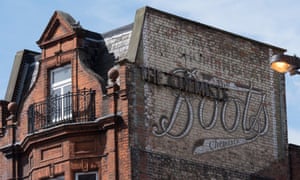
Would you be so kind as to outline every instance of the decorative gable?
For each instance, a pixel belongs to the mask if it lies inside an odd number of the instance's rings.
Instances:
[[[38,39],[37,43],[40,47],[52,42],[56,41],[56,40],[71,36],[75,33],[74,28],[78,27],[79,25],[73,18],[73,17],[66,13],[61,11],[55,11],[47,26],[39,40]]]
[[[61,24],[57,19],[52,29],[51,28],[45,39],[47,41],[58,39],[58,38],[70,33],[73,33],[69,31],[68,30],[63,24]]]

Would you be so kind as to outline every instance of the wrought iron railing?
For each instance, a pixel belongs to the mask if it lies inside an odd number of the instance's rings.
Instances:
[[[44,129],[56,126],[62,124],[74,123],[91,121],[95,119],[95,90],[90,90],[84,89],[77,92],[70,92],[60,96],[53,96],[42,102],[37,103],[30,105],[28,112],[28,116],[29,120],[28,129],[29,133],[35,132],[41,129]]]

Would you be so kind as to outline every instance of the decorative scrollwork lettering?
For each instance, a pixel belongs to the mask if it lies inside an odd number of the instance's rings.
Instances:
[[[221,116],[221,122],[225,131],[230,132],[234,132],[238,128],[240,117],[240,100],[236,98],[228,98],[226,102],[223,103],[222,111]],[[230,127],[228,127],[226,120],[226,115],[227,109],[229,102],[233,102],[235,107],[235,116],[233,125]]]
[[[155,69],[148,68],[143,68],[144,73],[143,78],[149,83],[177,89],[173,95],[175,98],[174,105],[169,119],[166,115],[161,115],[158,123],[153,125],[152,133],[158,137],[167,136],[174,139],[179,139],[188,135],[192,128],[194,119],[194,113],[191,99],[193,99],[193,103],[199,101],[198,106],[198,118],[200,126],[204,129],[207,130],[213,129],[216,125],[218,119],[220,119],[220,123],[223,127],[224,131],[230,133],[236,132],[240,126],[245,135],[238,143],[236,143],[233,139],[230,144],[223,147],[230,147],[236,144],[240,144],[253,141],[258,137],[267,133],[269,124],[269,118],[265,101],[266,95],[259,90],[255,89],[251,82],[249,88],[237,86],[233,83],[226,84],[222,82],[222,87],[205,81],[198,81],[197,70],[195,69],[190,70],[182,68],[176,69],[168,73],[162,72]],[[228,90],[245,93],[245,99],[229,96],[227,93]],[[180,113],[187,113],[186,119],[181,119]],[[185,127],[176,127],[176,124],[185,124]],[[228,114],[230,110],[231,115],[229,118]],[[220,141],[223,143],[228,142],[224,140]],[[200,98],[194,98],[196,94]],[[204,111],[209,107],[210,111]],[[211,113],[211,115],[205,114],[206,113]],[[167,78],[167,82],[163,80]],[[184,109],[184,104],[186,108]]]
[[[215,125],[217,121],[218,109],[218,101],[214,99],[202,98],[199,104],[198,114],[199,118],[199,122],[202,127],[202,128],[207,130],[212,129]],[[214,105],[213,112],[211,119],[210,119],[209,123],[206,124],[204,120],[203,114],[204,114],[203,110],[204,110],[205,101],[213,101]]]
[[[153,126],[153,134],[160,137],[166,135],[172,138],[178,139],[183,137],[187,135],[191,129],[193,124],[193,111],[192,106],[189,99],[181,95],[179,95],[176,99],[172,113],[171,118],[169,119],[165,116],[161,116],[160,121],[161,132],[159,132],[159,128],[157,126]],[[172,129],[177,118],[179,112],[183,103],[185,103],[187,107],[188,111],[188,115],[186,125],[184,129],[180,132],[177,134],[173,134],[170,132]]]

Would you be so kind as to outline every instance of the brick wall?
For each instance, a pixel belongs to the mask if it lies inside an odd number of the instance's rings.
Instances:
[[[271,54],[284,52],[282,49],[261,43],[198,23],[193,22],[151,9],[146,8],[140,28],[141,33],[137,55],[131,70],[132,75],[129,77],[130,85],[134,90],[135,94],[130,97],[130,102],[133,113],[131,117],[132,137],[131,142],[135,148],[152,153],[157,153],[171,157],[175,161],[193,162],[210,166],[228,169],[249,174],[254,174],[267,167],[279,159],[287,157],[286,120],[284,92],[284,78],[269,69],[269,58]],[[133,165],[137,171],[148,171],[148,168],[155,169],[156,173],[161,172],[162,166],[148,166],[148,158]],[[173,167],[166,165],[164,171],[172,171]],[[134,28],[133,34],[137,32]]]
[[[21,155],[18,163],[20,167],[19,177],[26,179],[33,178],[33,179],[55,177],[62,175],[67,179],[75,179],[74,175],[76,172],[97,171],[99,176],[104,179],[112,179],[117,177],[116,172],[119,171],[119,176],[123,179],[130,179],[131,175],[130,158],[128,136],[128,104],[126,98],[126,66],[122,63],[115,67],[119,69],[120,75],[118,82],[121,89],[118,110],[122,115],[120,122],[115,122],[114,113],[113,98],[111,89],[106,93],[107,83],[107,72],[114,62],[112,55],[107,52],[107,47],[103,45],[101,39],[93,39],[83,36],[87,34],[95,38],[102,36],[85,30],[77,34],[69,29],[62,29],[68,27],[65,21],[60,19],[59,14],[55,13],[47,28],[53,28],[52,30],[46,29],[45,32],[54,32],[54,34],[43,35],[39,42],[42,49],[39,72],[32,89],[26,97],[24,101],[19,105],[20,111],[18,115],[17,141],[20,145],[22,149]],[[50,95],[50,71],[61,66],[71,64],[72,92],[76,92],[83,89],[91,89],[96,92],[95,101],[95,108],[96,112],[93,121],[80,124],[60,124],[54,127],[36,130],[35,133],[29,133],[28,130],[29,119],[28,114],[29,107],[33,104],[46,100]],[[130,31],[120,35],[116,34],[107,40],[111,48],[109,53],[114,53],[123,58],[126,54],[130,35]],[[9,167],[7,168],[0,168],[0,179],[7,179],[11,174],[11,162],[1,154],[0,159],[0,167]],[[12,134],[6,134],[6,136],[0,139],[0,147],[3,147],[11,143]],[[3,120],[7,108],[0,108]],[[51,27],[52,21],[59,21],[58,26]],[[5,121],[1,121],[0,128],[4,125]],[[115,162],[119,162],[119,166],[116,166]],[[3,103],[7,106],[7,102]],[[42,122],[34,122],[37,124]]]
[[[4,136],[8,134],[6,126],[7,125],[6,120],[9,115],[9,113],[7,107],[8,103],[9,102],[1,100],[3,101],[0,101],[0,147],[4,147],[6,145],[11,143],[9,138]],[[0,180],[9,178],[10,173],[11,172],[4,168],[1,168],[2,167],[10,167],[11,165],[11,164],[7,158],[0,152],[0,175]]]
[[[163,154],[156,153],[138,150],[139,149],[132,149],[133,163],[137,163],[143,167],[133,170],[133,179],[170,179],[174,180],[189,179],[227,179],[244,180],[248,179],[263,180],[271,180],[276,178],[274,178],[257,174],[248,174],[244,172],[235,171],[229,168],[223,168],[195,162],[177,158]]]
[[[128,83],[127,79],[127,75],[128,69],[125,58],[127,57],[129,42],[132,33],[131,29],[132,29],[131,25],[123,27],[116,30],[113,30],[104,34],[105,42],[106,46],[108,49],[109,53],[112,53],[118,63],[113,67],[119,70],[119,77],[117,80],[117,82],[120,87],[118,105],[118,113],[121,113],[122,118],[118,122],[117,129],[118,155],[119,179],[131,179],[131,169],[132,171],[131,162],[131,158],[129,148],[129,128],[128,130],[129,124],[129,115],[130,117],[129,109],[128,98],[127,100],[129,90],[127,84]],[[108,92],[108,97],[112,98],[111,93],[113,92],[111,87]],[[109,86],[112,84],[109,82]],[[105,98],[105,101],[109,100]]]
[[[4,134],[5,133],[6,119],[9,115],[8,109],[7,108],[8,102],[6,101],[0,101],[0,136],[1,138]]]
[[[200,178],[225,179],[276,179],[272,171],[276,171],[280,177],[285,177],[287,164],[287,143],[284,83],[284,77],[270,70],[268,58],[274,53],[283,53],[282,49],[258,42],[198,23],[187,20],[149,8],[138,11],[134,27],[118,33],[108,33],[104,40],[109,51],[120,60],[116,66],[121,74],[117,82],[120,86],[118,110],[122,117],[116,127],[112,121],[113,107],[112,89],[108,89],[108,94],[103,96],[103,84],[84,62],[89,57],[76,50],[84,42],[72,35],[68,36],[61,34],[66,31],[58,27],[53,35],[54,40],[49,39],[49,44],[43,42],[42,60],[38,77],[33,89],[21,107],[17,136],[25,151],[22,158],[24,175],[25,177],[30,169],[41,168],[32,172],[33,177],[49,177],[54,167],[54,176],[65,173],[65,177],[73,179],[75,171],[83,171],[86,166],[90,170],[97,170],[103,179],[112,179],[116,177],[115,170],[116,154],[120,179],[182,179],[187,178],[196,179]],[[62,127],[43,133],[41,137],[33,135],[27,142],[22,141],[28,136],[28,109],[30,104],[46,99],[49,94],[49,70],[70,63],[72,66],[72,83],[74,91],[84,88],[96,89],[96,117],[101,117],[97,123],[84,126],[76,126]],[[0,156],[0,167],[11,166],[5,157]],[[0,178],[6,179],[11,172],[0,169]],[[1,138],[0,146],[8,144],[9,137]],[[96,150],[85,154],[89,146]],[[87,157],[88,161],[79,160],[79,157]],[[92,155],[100,155],[99,159],[91,158]],[[292,155],[297,152],[294,147]],[[297,165],[297,160],[291,162]],[[129,57],[128,61],[122,60]]]
[[[300,179],[300,171],[299,173],[300,167],[300,147],[299,145],[289,144],[289,157],[290,163],[289,161],[290,169],[291,179],[294,180]]]

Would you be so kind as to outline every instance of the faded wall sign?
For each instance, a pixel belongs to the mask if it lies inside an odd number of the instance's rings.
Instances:
[[[173,106],[170,114],[161,114],[159,119],[152,126],[152,132],[154,136],[159,137],[166,136],[173,139],[181,139],[188,135],[192,129],[196,120],[203,130],[211,130],[215,128],[217,121],[222,125],[224,132],[232,135],[237,131],[242,132],[238,136],[226,138],[222,137],[206,138],[200,138],[194,142],[193,154],[198,154],[232,147],[254,141],[259,137],[267,134],[269,123],[269,117],[265,101],[266,95],[263,91],[256,88],[252,82],[248,82],[248,85],[238,85],[232,82],[223,80],[203,74],[197,69],[178,68],[168,72],[164,72],[157,69],[146,67],[140,67],[143,80],[147,82],[155,85],[173,89]],[[184,122],[184,128],[175,128],[176,124]],[[184,109],[186,115],[185,119],[178,118]],[[231,95],[236,93],[240,96]],[[196,102],[197,106],[191,105]],[[227,114],[231,114],[230,118]],[[203,132],[199,131],[199,135]]]

